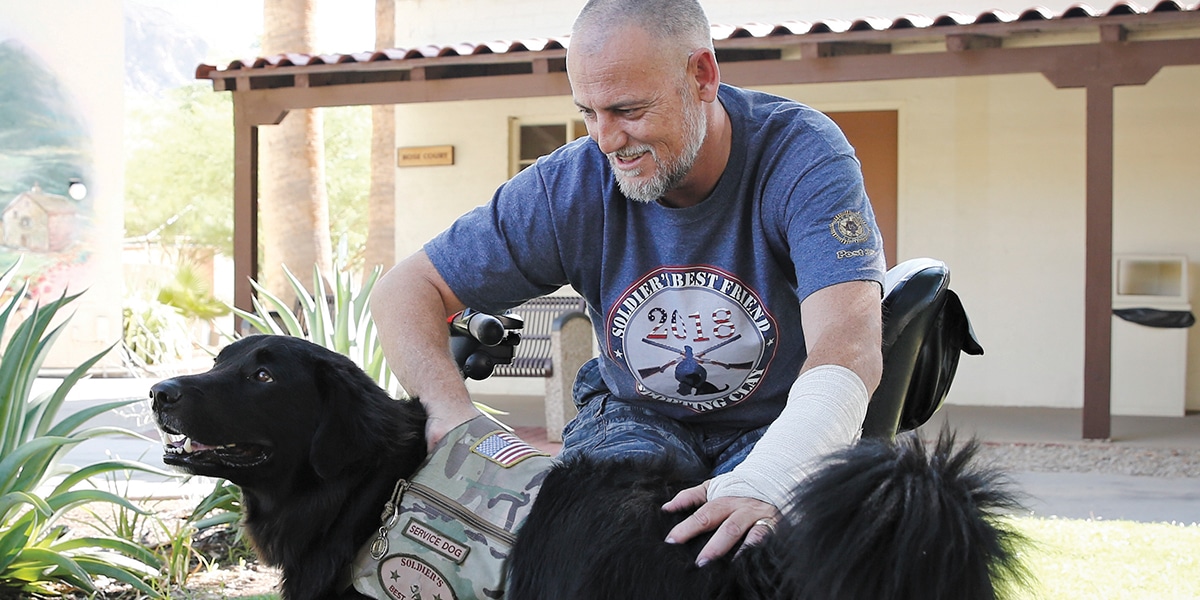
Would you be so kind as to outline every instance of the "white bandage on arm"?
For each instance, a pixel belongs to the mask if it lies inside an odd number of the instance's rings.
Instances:
[[[849,369],[838,365],[821,365],[804,372],[791,387],[785,408],[770,426],[743,462],[731,471],[715,477],[710,483],[707,494],[709,500],[720,497],[748,497],[766,501],[781,509],[789,502],[795,486],[811,473],[821,458],[856,441],[860,435],[869,400],[867,388],[859,376]]]

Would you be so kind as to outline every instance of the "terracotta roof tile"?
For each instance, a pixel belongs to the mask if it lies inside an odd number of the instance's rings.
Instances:
[[[1156,5],[1152,12],[1166,12],[1168,11],[1181,12],[1185,10],[1197,10],[1196,6],[1191,7],[1190,9],[1185,7],[1184,5],[1174,1],[1164,1]]]
[[[912,29],[927,28],[933,24],[933,19],[922,15],[906,15],[896,19],[892,25],[892,29]]]
[[[807,22],[799,21],[788,21],[774,26],[768,35],[802,35],[810,32],[812,28],[812,24]],[[714,35],[714,39],[719,39]]]
[[[1062,14],[1060,18],[1065,19],[1085,17],[1096,17],[1102,14],[1094,9],[1089,5],[1085,4],[1077,4],[1070,7]]]
[[[975,23],[975,18],[959,12],[951,12],[934,18],[932,25],[936,27],[967,25]]]
[[[1041,6],[1034,6],[1018,13],[1000,10],[991,10],[972,16],[957,11],[934,16],[908,14],[892,19],[866,17],[853,20],[785,21],[778,23],[748,23],[736,26],[717,24],[712,25],[713,41],[764,38],[786,36],[854,34],[860,36],[876,32],[933,30],[937,28],[983,25],[1078,21],[1106,17],[1117,17],[1158,13],[1200,12],[1200,4],[1166,0],[1147,6],[1126,0],[1115,3],[1103,11],[1084,3],[1073,4],[1059,14]],[[569,45],[569,37],[555,37],[439,45],[426,45],[409,49],[398,48],[352,53],[314,56],[292,53],[233,61],[223,68],[210,65],[198,65],[196,78],[214,77],[219,73],[284,67],[391,61],[562,50]]]
[[[1022,22],[1042,20],[1050,20],[1055,17],[1054,13],[1044,7],[1039,6],[1028,9],[1024,11],[1018,16],[1017,20]]]

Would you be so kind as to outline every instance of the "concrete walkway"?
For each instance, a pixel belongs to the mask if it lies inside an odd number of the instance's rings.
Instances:
[[[1078,519],[1092,519],[1200,524],[1200,478],[1163,478],[1091,473],[1062,473],[1025,471],[1011,474],[1014,480],[1027,497],[1026,505],[1033,516]]]
[[[920,429],[934,432],[946,422],[964,434],[974,434],[985,440],[1003,442],[1082,443],[1082,409],[1072,409],[1017,407],[984,407],[945,405]],[[1181,417],[1162,417],[1112,416],[1112,443],[1133,446],[1170,447],[1200,449],[1200,412]]]
[[[1148,522],[1200,523],[1200,477],[1155,477],[1088,472],[1045,472],[1029,470],[1010,473],[1027,497],[1027,507],[1037,516],[1082,519],[1126,520]],[[975,435],[986,442],[999,443],[1063,445],[1063,452],[1070,452],[1070,445],[1081,444],[1153,449],[1160,448],[1200,455],[1200,414],[1190,414],[1184,417],[1149,417],[1113,416],[1110,441],[1082,441],[1082,411],[1074,409],[945,406],[920,430],[924,434],[934,436],[944,424],[965,435]]]
[[[1028,497],[1027,507],[1036,515],[1067,518],[1200,523],[1200,478],[1151,477],[1094,473],[1039,472],[1031,470],[1012,473],[1013,478]],[[946,406],[920,431],[932,438],[945,423],[964,436],[975,435],[985,442],[1040,444],[1095,444],[1081,440],[1081,411],[1065,409]],[[147,438],[108,438],[90,440],[70,450],[64,462],[81,465],[113,456],[140,461],[164,470],[157,432],[149,418],[149,400],[93,420],[92,425],[112,425],[126,428]],[[1200,450],[1200,414],[1177,418],[1114,416],[1113,437],[1109,444],[1178,449],[1189,452]],[[72,412],[107,400],[127,398],[147,399],[153,379],[117,378],[87,380],[75,385],[63,413]],[[478,398],[486,404],[510,413],[501,419],[515,427],[526,440],[553,453],[560,447],[547,441],[541,422],[540,398],[507,396]],[[114,482],[118,490],[132,497],[199,497],[212,490],[212,482],[202,479],[189,481],[136,472],[130,481]],[[39,389],[52,389],[57,380],[38,380]]]

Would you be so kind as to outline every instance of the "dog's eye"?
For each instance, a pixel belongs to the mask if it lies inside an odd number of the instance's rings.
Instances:
[[[265,369],[260,368],[251,376],[254,381],[266,383],[273,382],[273,378],[269,372]]]

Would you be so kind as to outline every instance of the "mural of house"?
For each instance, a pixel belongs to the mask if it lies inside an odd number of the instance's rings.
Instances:
[[[22,193],[6,206],[0,214],[2,225],[0,232],[0,243],[14,249],[41,253],[58,252],[66,249],[75,241],[77,208],[76,204],[68,198],[43,192],[37,184],[30,191]]]
[[[47,0],[34,3],[0,1],[0,114],[0,271],[20,261],[18,276],[29,283],[26,301],[32,305],[68,294],[83,293],[72,305],[72,317],[63,312],[64,331],[42,367],[50,372],[70,369],[113,346],[121,335],[122,286],[109,283],[120,281],[124,161],[124,61],[123,0],[98,0],[82,3],[71,0]],[[120,353],[110,352],[97,364],[97,369],[121,369]],[[74,180],[86,185],[87,193],[80,201],[69,198],[67,189]]]

